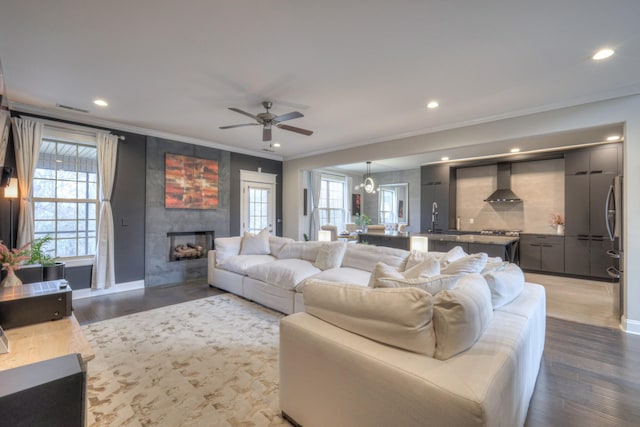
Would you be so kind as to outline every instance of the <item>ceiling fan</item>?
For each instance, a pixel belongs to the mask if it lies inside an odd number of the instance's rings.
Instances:
[[[263,125],[263,141],[271,141],[272,137],[272,126],[275,126],[279,128],[309,136],[313,134],[313,132],[308,130],[280,123],[282,122],[298,118],[304,117],[302,113],[296,111],[281,115],[276,115],[269,112],[272,106],[272,102],[268,101],[265,101],[261,103],[266,110],[266,112],[255,115],[233,107],[229,107],[229,110],[245,115],[254,119],[257,123],[249,123],[225,126],[221,126],[220,129],[227,129],[248,126]]]

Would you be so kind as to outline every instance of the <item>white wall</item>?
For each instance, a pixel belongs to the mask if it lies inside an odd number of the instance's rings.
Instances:
[[[301,170],[388,158],[392,158],[448,148],[469,146],[478,144],[551,133],[562,132],[615,123],[625,123],[624,163],[625,179],[625,195],[624,218],[625,227],[624,254],[625,273],[623,286],[625,302],[622,326],[625,330],[640,334],[640,263],[631,263],[627,260],[640,259],[640,198],[633,197],[640,184],[640,100],[640,94],[620,98],[492,122],[347,149],[284,162],[284,191],[287,196],[284,201],[284,236],[301,239],[303,231],[302,208],[302,187]]]

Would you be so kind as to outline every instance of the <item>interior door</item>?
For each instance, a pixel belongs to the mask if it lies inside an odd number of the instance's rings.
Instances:
[[[275,200],[275,190],[271,184],[249,183],[243,184],[243,209],[241,226],[243,231],[247,231],[251,233],[257,233],[266,228],[268,229],[270,234],[274,234]]]

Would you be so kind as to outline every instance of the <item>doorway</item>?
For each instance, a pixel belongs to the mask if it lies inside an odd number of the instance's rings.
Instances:
[[[275,213],[276,175],[265,173],[241,170],[240,172],[242,193],[240,210],[241,214],[240,222],[241,232],[257,233],[266,228],[267,228],[270,234],[275,234]]]

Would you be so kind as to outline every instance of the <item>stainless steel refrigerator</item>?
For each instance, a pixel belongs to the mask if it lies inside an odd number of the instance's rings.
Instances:
[[[623,224],[622,220],[623,204],[623,197],[622,193],[623,185],[623,176],[616,176],[610,186],[607,197],[605,207],[606,224],[609,237],[613,244],[613,248],[607,251],[607,255],[612,258],[612,265],[607,268],[607,272],[610,277],[619,281],[620,287],[620,315],[624,315],[624,298],[622,286],[622,281],[624,269],[623,260]]]

